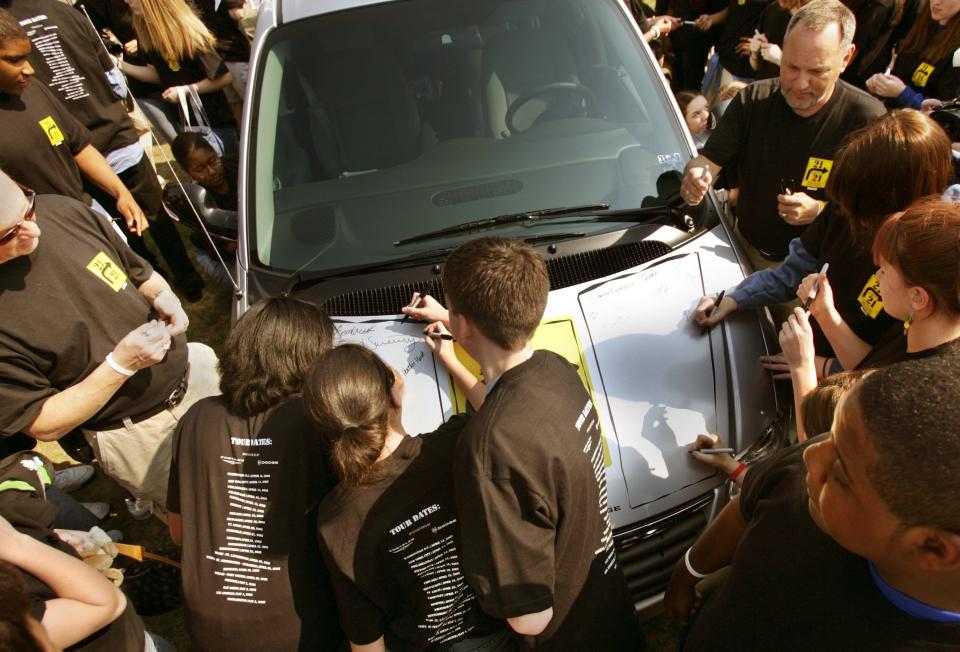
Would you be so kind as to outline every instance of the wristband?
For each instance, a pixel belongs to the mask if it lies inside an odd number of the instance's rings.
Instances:
[[[729,479],[734,482],[747,468],[746,464],[741,462],[735,470],[729,474]]]
[[[661,31],[660,30],[657,26],[654,26],[651,28],[653,32],[653,36],[651,40],[655,40],[659,39],[661,35]]]
[[[136,374],[136,370],[130,370],[122,366],[114,360],[111,352],[106,356],[105,360],[108,365],[116,372],[127,377],[131,377]]]
[[[700,573],[695,570],[692,566],[690,562],[689,557],[692,547],[691,546],[686,552],[683,558],[687,572],[692,576],[698,579],[702,579],[708,576],[706,574]]]
[[[818,208],[816,216],[818,216],[821,214],[825,207],[826,202],[825,202],[821,200],[816,200],[818,205]]]

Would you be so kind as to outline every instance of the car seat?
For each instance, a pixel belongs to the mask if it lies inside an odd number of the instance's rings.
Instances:
[[[494,138],[504,138],[511,135],[505,119],[511,105],[522,96],[546,85],[566,82],[580,85],[575,58],[571,50],[564,32],[541,19],[544,11],[544,2],[537,0],[525,2],[507,2],[501,5],[488,21],[484,31],[488,37],[483,60],[484,98],[490,132]],[[541,98],[529,102],[518,110],[513,122],[522,130],[531,126],[547,108],[546,100]]]

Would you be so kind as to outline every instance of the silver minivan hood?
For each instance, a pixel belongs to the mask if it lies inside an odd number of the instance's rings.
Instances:
[[[699,433],[717,433],[736,446],[740,433],[729,433],[731,400],[723,380],[734,362],[726,359],[723,327],[704,334],[689,318],[700,296],[736,284],[743,275],[730,246],[710,232],[665,257],[607,277],[552,291],[541,326],[530,348],[553,350],[575,364],[596,406],[604,431],[610,512],[615,527],[624,526],[706,492],[723,482],[724,477],[693,459],[687,451]],[[409,433],[430,432],[455,413],[467,410],[465,398],[421,340],[422,325],[395,317],[354,317],[337,319],[340,341],[354,341],[373,349],[404,376],[406,386],[403,422]],[[463,362],[476,371],[476,365],[460,350]]]

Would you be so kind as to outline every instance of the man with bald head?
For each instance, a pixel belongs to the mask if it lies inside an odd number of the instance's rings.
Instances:
[[[722,167],[735,166],[739,188],[737,232],[755,267],[765,267],[786,257],[789,244],[825,209],[825,190],[836,150],[846,135],[884,113],[883,105],[868,94],[838,79],[854,55],[853,37],[856,25],[853,13],[837,0],[815,0],[797,11],[790,21],[785,38],[779,78],[760,81],[745,88],[734,99],[701,154],[687,163],[680,193],[688,205],[698,205]]]
[[[37,195],[0,172],[0,313],[5,317],[0,323],[0,436],[9,436],[22,431],[40,441],[53,441],[77,427],[82,428],[104,471],[139,498],[163,505],[168,481],[171,435],[180,415],[196,400],[219,392],[215,356],[208,346],[186,343],[187,316],[166,281],[128,247],[110,225],[80,201],[57,195]]]

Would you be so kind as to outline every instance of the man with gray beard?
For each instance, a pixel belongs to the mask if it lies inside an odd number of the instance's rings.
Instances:
[[[736,96],[703,151],[687,164],[680,193],[688,205],[698,205],[722,168],[736,167],[736,182],[731,187],[739,186],[737,234],[756,268],[765,267],[786,257],[789,242],[796,237],[827,208],[825,190],[837,148],[848,134],[884,112],[883,105],[868,94],[838,79],[855,53],[852,43],[856,25],[853,14],[837,0],[815,0],[798,11],[790,21],[785,38],[779,79],[762,80],[747,87]]]

